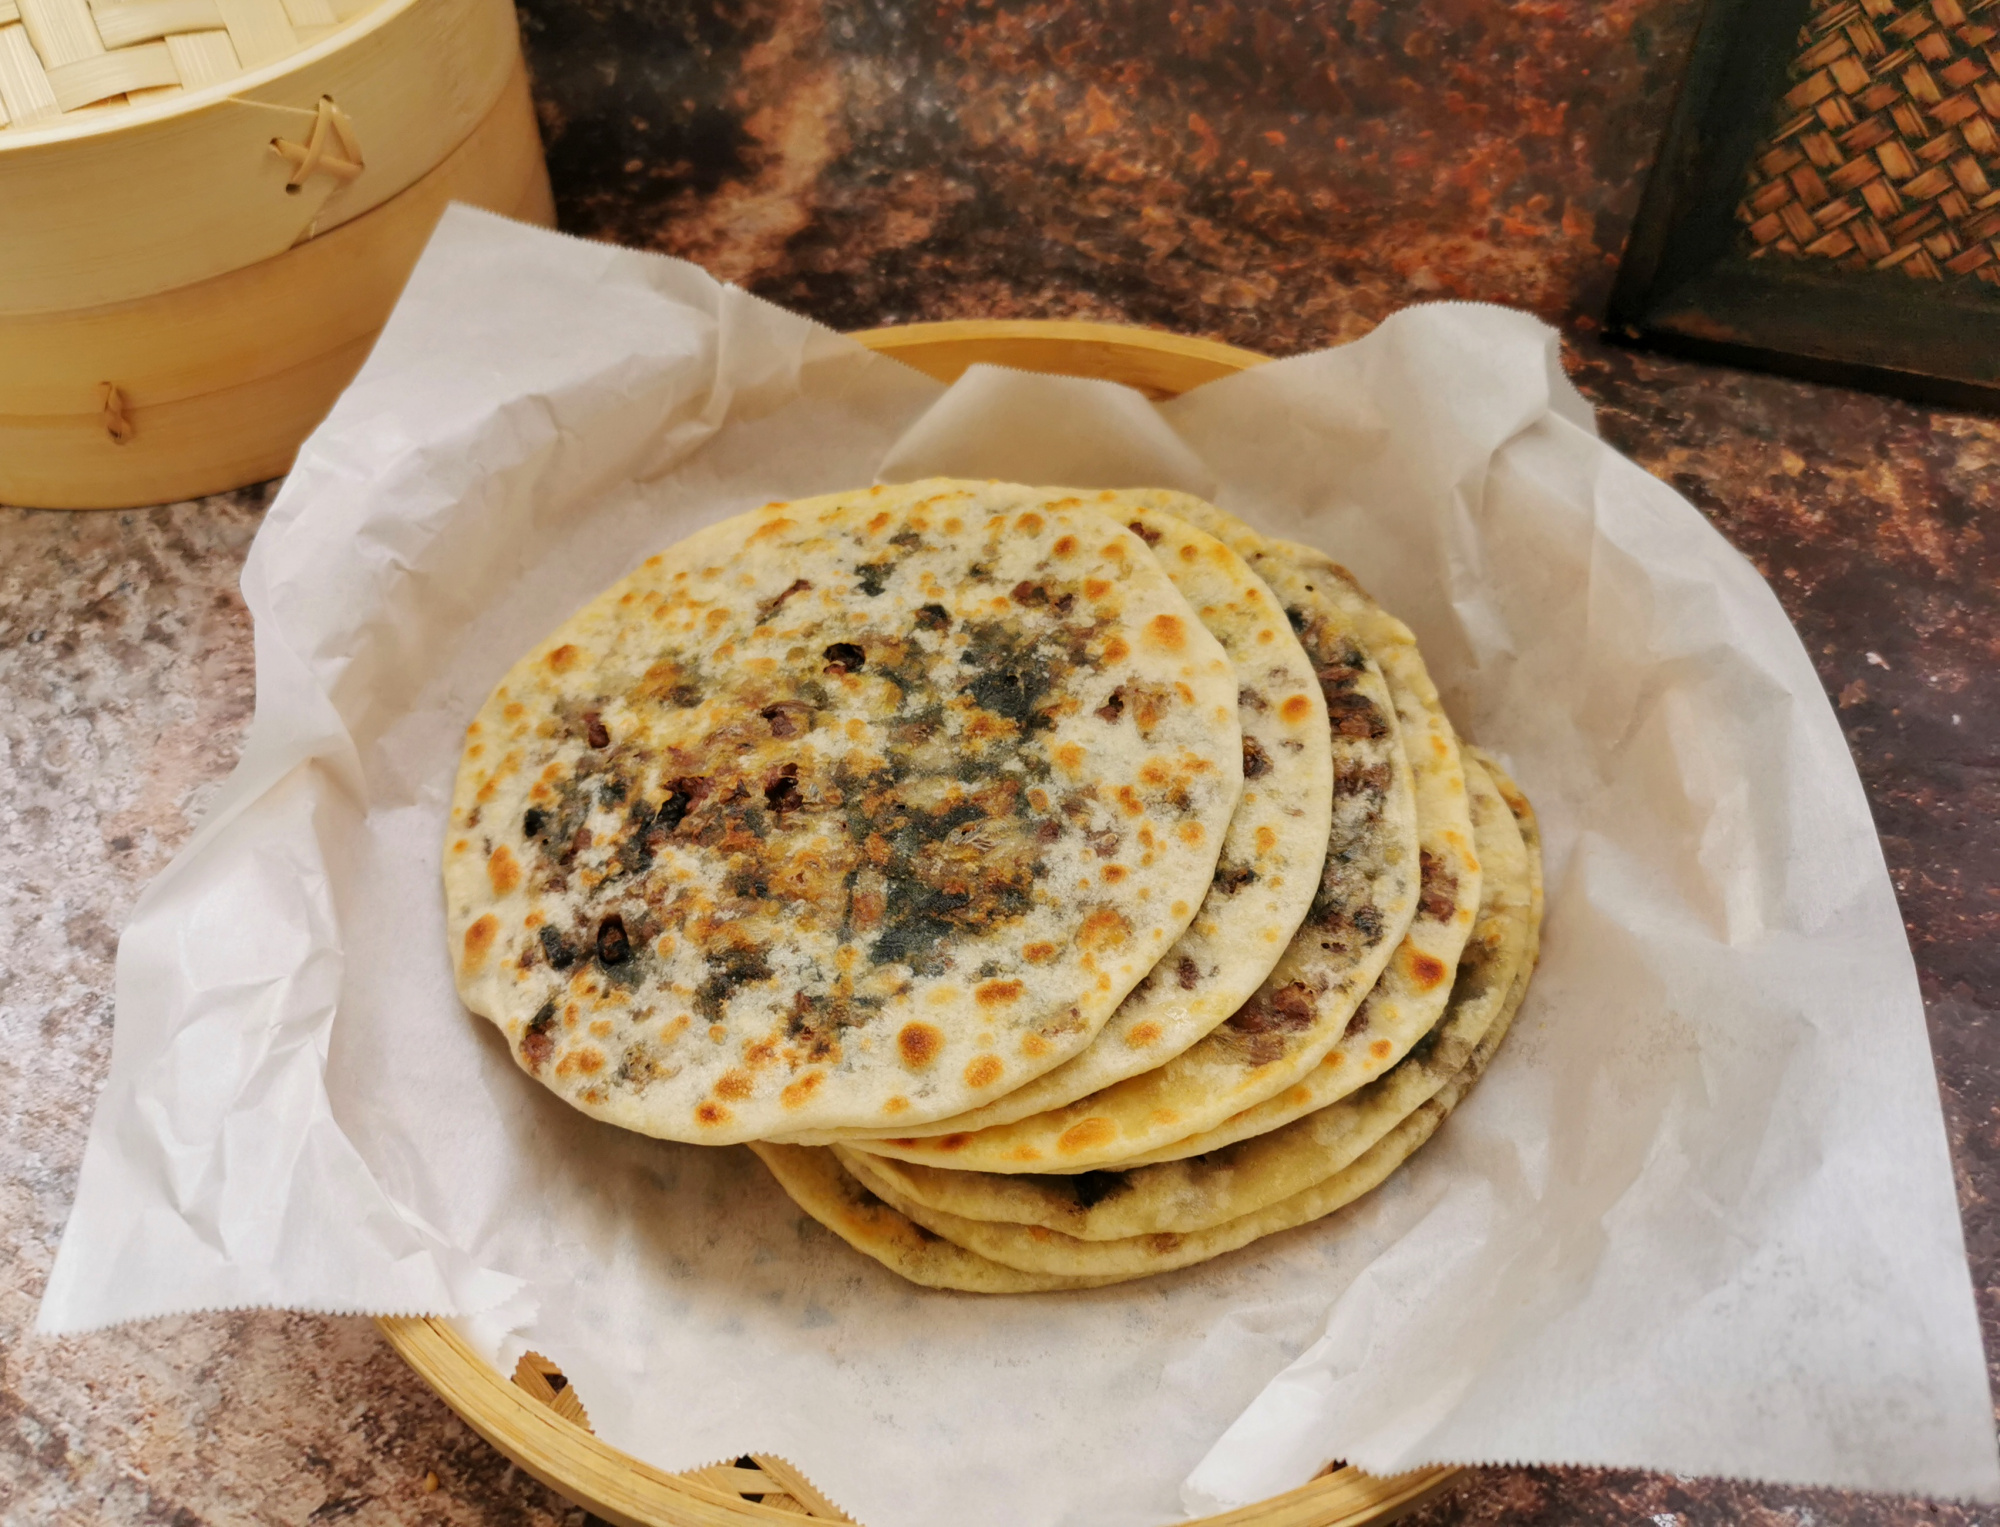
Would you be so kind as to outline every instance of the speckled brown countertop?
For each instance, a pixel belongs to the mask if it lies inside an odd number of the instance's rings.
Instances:
[[[1353,338],[1401,304],[1450,296],[1515,303],[1558,323],[1607,437],[1693,500],[1770,577],[1836,700],[1876,813],[1921,973],[1989,1349],[2000,1351],[2000,462],[2000,421],[1604,348],[1596,323],[1699,7],[1696,0],[1364,0],[1284,6],[1249,0],[1013,5],[950,0],[527,0],[523,20],[563,222],[571,231],[673,252],[839,327],[968,316],[1079,316],[1152,324],[1284,354]],[[78,516],[0,511],[0,1420],[0,1522],[15,1523],[559,1523],[582,1515],[513,1469],[454,1420],[361,1321],[263,1313],[193,1316],[56,1342],[25,1340],[74,1186],[92,1102],[109,1058],[115,933],[145,882],[186,838],[238,750],[253,701],[249,630],[235,583],[266,489],[150,511]],[[1482,1469],[1413,1520],[1444,1524],[2000,1523],[2000,1511],[1629,1474]]]

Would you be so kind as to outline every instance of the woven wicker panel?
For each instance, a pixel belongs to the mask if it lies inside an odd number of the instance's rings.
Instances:
[[[1851,268],[1895,269],[1925,281],[1972,278],[2000,286],[2000,0],[1813,0],[1813,17],[1802,30],[1791,71],[1794,84],[1778,105],[1774,129],[1754,154],[1747,192],[1737,209],[1756,254],[1832,261]]]
[[[369,8],[375,0],[0,0],[0,132],[93,118],[95,114],[224,81],[293,54]]]

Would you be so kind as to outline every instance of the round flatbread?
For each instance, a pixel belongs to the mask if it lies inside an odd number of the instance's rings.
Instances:
[[[1122,1280],[1029,1273],[988,1260],[932,1234],[887,1205],[842,1169],[830,1151],[755,1141],[750,1146],[795,1204],[849,1245],[912,1282],[932,1288],[991,1294],[1029,1293],[1095,1287]]]
[[[1324,864],[1333,810],[1333,764],[1326,705],[1314,669],[1275,596],[1235,551],[1180,518],[1099,499],[1093,502],[1143,538],[1204,626],[1216,637],[1236,670],[1243,747],[1244,789],[1223,844],[1213,882],[1193,922],[1086,1049],[1063,1065],[973,1112],[915,1129],[858,1130],[847,1137],[924,1136],[975,1131],[1053,1109],[1167,1062],[1236,1013],[1268,976],[1311,907]],[[1117,697],[1119,705],[1154,703],[1143,694]],[[803,1136],[800,1143],[832,1143],[828,1136]]]
[[[1272,1123],[1200,1155],[1132,1169],[1072,1175],[1010,1175],[968,1172],[873,1157],[866,1165],[913,1203],[968,1219],[1040,1226],[1091,1241],[1208,1229],[1291,1196],[1349,1166],[1458,1074],[1510,999],[1517,1000],[1517,977],[1528,967],[1535,933],[1534,879],[1520,828],[1488,773],[1467,751],[1465,758],[1483,886],[1478,921],[1461,957],[1444,1017],[1390,1072],[1359,1091],[1311,1111],[1298,1105],[1313,1092],[1313,1077],[1248,1112]]]
[[[1069,1172],[1105,1168],[1211,1127],[1289,1085],[1340,1043],[1362,1001],[1395,955],[1408,963],[1412,956],[1399,948],[1421,913],[1419,859],[1419,787],[1401,746],[1391,688],[1339,608],[1284,565],[1267,558],[1261,574],[1280,599],[1314,666],[1328,705],[1334,772],[1333,827],[1314,904],[1278,964],[1251,1000],[1191,1048],[1162,1065],[1064,1107],[977,1132],[852,1142],[870,1153],[957,1169],[1008,1172]],[[1433,943],[1455,958],[1464,930],[1451,940],[1427,928],[1415,936],[1426,960]],[[1469,854],[1470,834],[1455,751],[1450,760]],[[1445,988],[1451,965],[1443,965],[1435,984]],[[1455,884],[1476,898],[1476,879]],[[1425,770],[1435,775],[1433,754],[1423,753]]]
[[[1531,912],[1529,945],[1518,981],[1523,991],[1539,960],[1541,933],[1544,912],[1545,884],[1542,845],[1538,819],[1529,800],[1494,755],[1479,747],[1467,747],[1466,752],[1485,769],[1514,817],[1522,835],[1530,879]]]
[[[1207,1261],[1264,1237],[1314,1221],[1348,1205],[1380,1185],[1422,1145],[1469,1092],[1504,1037],[1513,1011],[1503,1012],[1459,1073],[1347,1167],[1295,1194],[1222,1224],[1188,1234],[1153,1234],[1114,1240],[1083,1240],[1041,1227],[982,1222],[930,1210],[903,1196],[883,1175],[876,1159],[855,1151],[845,1158],[850,1174],[864,1187],[909,1221],[988,1261],[1040,1276],[1085,1277],[1104,1283],[1164,1273]]]
[[[929,482],[772,506],[709,528],[648,562],[574,616],[512,669],[469,727],[443,854],[451,950],[461,997],[502,1029],[522,1066],[582,1111],[645,1134],[716,1144],[800,1130],[924,1121],[964,1111],[1054,1067],[1083,1048],[1196,914],[1241,789],[1235,671],[1136,535],[1088,506],[1054,509],[1010,485]],[[1104,718],[1115,694],[1141,692],[1156,702]]]
[[[1544,891],[1538,825],[1526,798],[1490,755],[1478,754],[1516,818],[1523,837],[1530,888],[1530,944],[1503,1005],[1462,1071],[1353,1163],[1309,1189],[1212,1230],[1189,1236],[1169,1232],[1104,1243],[1116,1248],[1092,1277],[1023,1271],[941,1240],[844,1171],[830,1151],[755,1147],[778,1172],[768,1152],[785,1149],[789,1172],[779,1171],[780,1180],[803,1208],[862,1250],[916,1281],[974,1291],[1030,1291],[1035,1288],[1096,1287],[1192,1264],[1336,1209],[1378,1185],[1429,1137],[1483,1069],[1508,1032],[1527,989],[1538,954]],[[863,1157],[862,1170],[887,1168],[882,1157]],[[855,1214],[843,1222],[835,1218],[844,1204],[855,1205]],[[1064,1244],[1042,1229],[1040,1238],[1059,1249]],[[1031,1285],[1010,1283],[1009,1277],[1049,1280]]]
[[[1527,949],[1530,896],[1525,848],[1519,827],[1488,771],[1465,750],[1460,753],[1472,808],[1475,853],[1481,868],[1481,899],[1472,934],[1463,948],[1443,1015],[1384,1076],[1353,1092],[1338,1047],[1294,1085],[1202,1134],[1173,1144],[1134,1163],[1140,1166],[1181,1160],[1269,1134],[1309,1115],[1322,1116],[1339,1102],[1371,1095],[1371,1109],[1394,1108],[1391,1120],[1407,1113],[1458,1070],[1491,1021]],[[1357,1021],[1372,1028],[1372,1005],[1384,988],[1380,985],[1364,1004]]]
[[[1397,708],[1400,733],[1415,778],[1422,892],[1415,918],[1359,1013],[1335,1046],[1317,1055],[1316,1098],[1331,1102],[1380,1076],[1436,1024],[1441,1015],[1480,900],[1481,867],[1474,845],[1470,798],[1457,737],[1410,630],[1373,601],[1345,568],[1314,548],[1264,537],[1214,506],[1182,494],[1146,493],[1231,543],[1285,596],[1315,594],[1333,603],[1382,666]],[[1287,1078],[1287,1086],[1314,1072],[1304,1065]]]

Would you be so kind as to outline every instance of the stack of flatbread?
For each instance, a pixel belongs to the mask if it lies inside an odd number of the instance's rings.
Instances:
[[[1534,814],[1497,762],[1456,735],[1410,633],[1321,552],[1267,538],[1202,500],[1163,491],[1087,492],[934,479],[774,505],[711,527],[658,555],[586,607],[513,668],[470,725],[443,852],[452,955],[462,998],[502,1030],[520,1066],[579,1109],[619,1126],[679,1142],[749,1143],[800,1207],[850,1244],[918,1283],[985,1293],[1092,1287],[1186,1266],[1329,1214],[1380,1183],[1431,1135],[1478,1078],[1507,1031],[1537,958],[1542,891]]]

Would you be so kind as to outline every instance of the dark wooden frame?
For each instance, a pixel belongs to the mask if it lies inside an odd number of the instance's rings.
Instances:
[[[1825,261],[1778,257],[1751,259],[1737,212],[1752,151],[1770,129],[1775,104],[1786,88],[1799,30],[1810,14],[1810,0],[1709,0],[1609,305],[1606,334],[1620,342],[1955,406],[2000,410],[2000,288],[1974,281],[1922,282],[1896,271],[1845,270]]]

